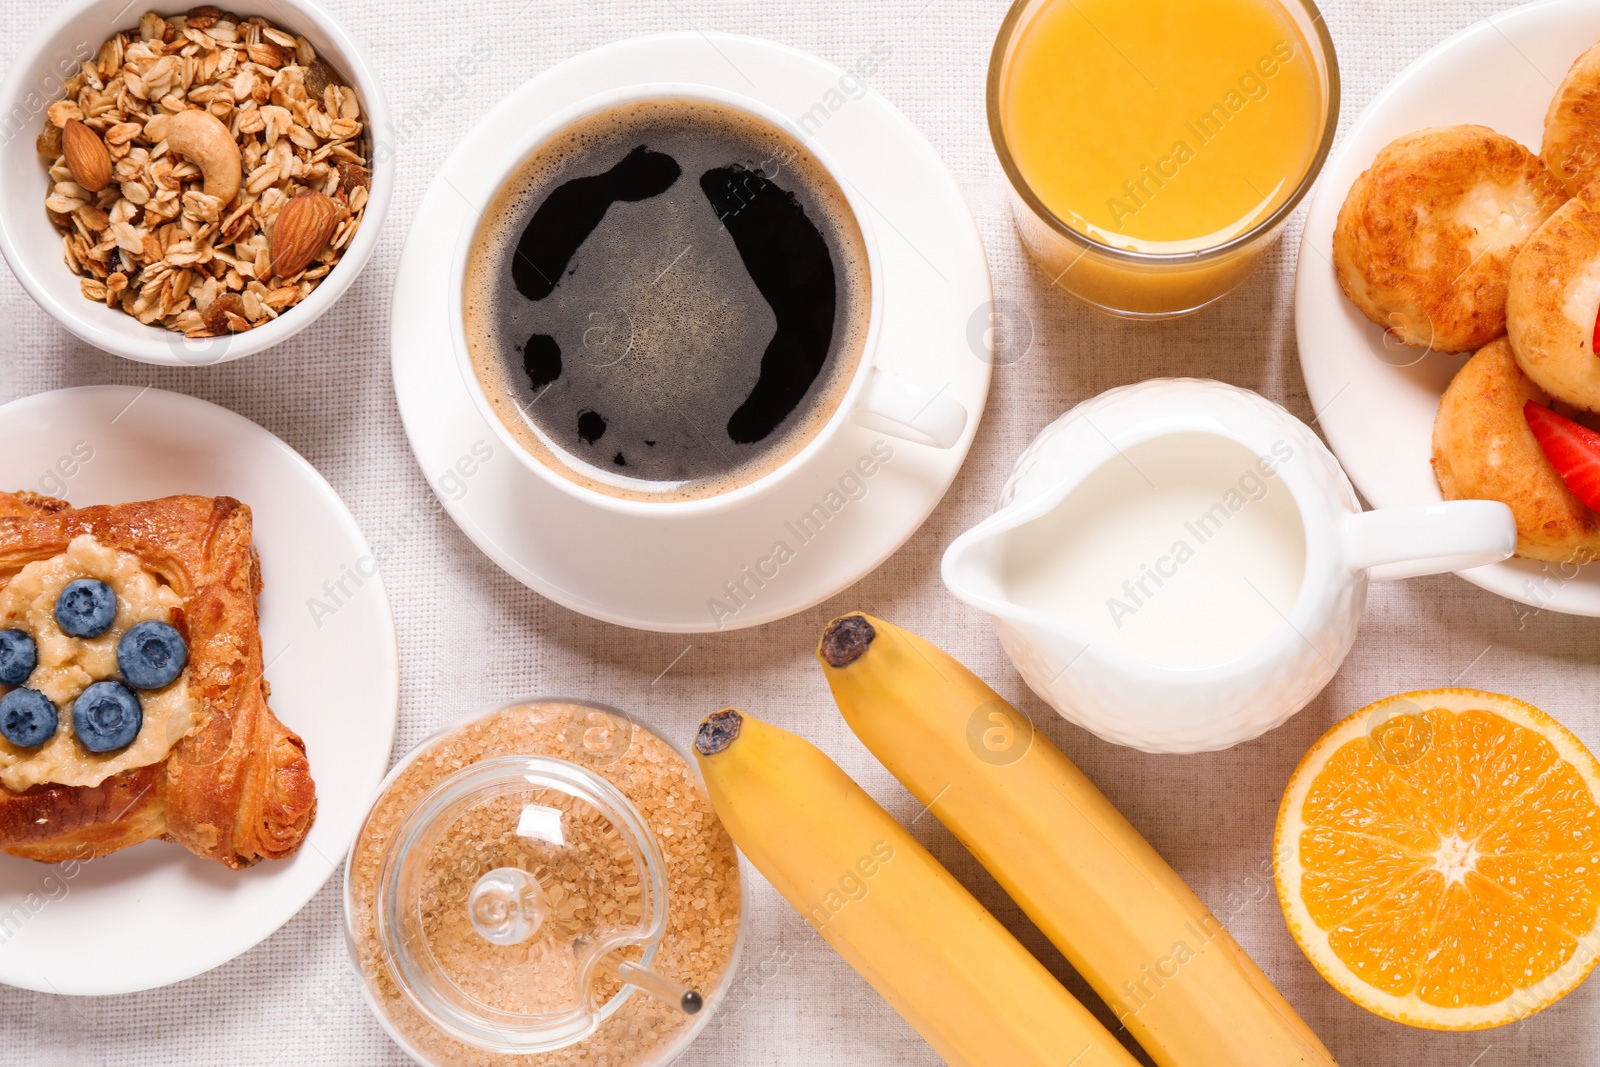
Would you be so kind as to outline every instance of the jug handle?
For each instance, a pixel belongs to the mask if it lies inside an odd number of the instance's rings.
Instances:
[[[1350,514],[1343,519],[1341,531],[1347,561],[1352,571],[1367,570],[1372,580],[1392,580],[1462,570],[1501,561],[1514,554],[1517,536],[1511,509],[1500,501],[1464,500],[1389,508]]]

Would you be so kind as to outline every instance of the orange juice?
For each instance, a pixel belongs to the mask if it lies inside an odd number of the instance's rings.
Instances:
[[[989,64],[989,131],[1011,187],[1011,210],[1022,245],[1052,282],[1092,307],[1136,318],[1168,318],[1202,309],[1251,275],[1321,171],[1339,121],[1339,62],[1315,0],[1016,0],[1002,23]]]
[[[1267,215],[1295,189],[1313,154],[1320,129],[1321,87],[1305,38],[1282,7],[1266,0],[1058,0],[1041,8],[1021,34],[1003,91],[1004,125],[1013,155],[1027,182],[1053,212],[1087,235],[1112,245],[1155,251],[1171,246],[1210,247],[1236,236]]]

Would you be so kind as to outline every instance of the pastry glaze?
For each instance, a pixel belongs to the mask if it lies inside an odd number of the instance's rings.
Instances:
[[[231,498],[173,497],[147,502],[73,509],[66,502],[29,493],[0,493],[0,589],[29,563],[63,554],[74,538],[89,533],[101,544],[132,555],[183,599],[171,621],[186,637],[190,653],[186,676],[191,697],[201,704],[201,724],[176,744],[165,760],[115,775],[94,786],[39,785],[19,793],[0,787],[0,850],[46,863],[89,859],[156,837],[174,841],[196,854],[238,870],[265,858],[285,858],[299,847],[315,818],[316,798],[302,739],[281,724],[268,707],[256,606],[261,582],[248,507]]]

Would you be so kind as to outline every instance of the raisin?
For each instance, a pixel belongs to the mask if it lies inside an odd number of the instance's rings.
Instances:
[[[371,181],[370,173],[364,168],[356,164],[342,161],[338,166],[339,182],[339,192],[343,193],[347,198],[352,191],[358,187],[370,189]]]
[[[36,139],[36,150],[38,154],[53,160],[62,154],[62,129],[48,122]]]
[[[244,318],[244,307],[241,295],[229,292],[217,296],[202,314],[202,319],[208,330],[215,334],[234,332],[248,328],[248,322]],[[247,323],[245,326],[236,328],[229,320],[230,314]]]
[[[319,56],[306,68],[303,77],[303,82],[308,95],[313,100],[322,101],[324,90],[330,85],[341,83],[334,69]]]

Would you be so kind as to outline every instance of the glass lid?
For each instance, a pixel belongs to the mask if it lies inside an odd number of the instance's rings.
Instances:
[[[699,1007],[698,994],[672,983],[663,991],[649,969],[668,919],[664,864],[657,843],[634,805],[607,780],[574,763],[542,756],[507,756],[473,763],[445,779],[408,814],[383,865],[375,904],[376,931],[391,975],[413,1004],[439,1028],[472,1045],[501,1052],[529,1053],[567,1046],[589,1035],[640,986],[692,1012]]]

